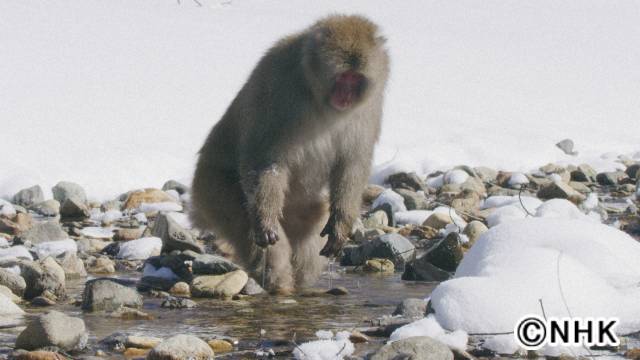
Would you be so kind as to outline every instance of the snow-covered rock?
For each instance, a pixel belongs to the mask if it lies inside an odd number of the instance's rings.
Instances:
[[[469,177],[469,174],[463,170],[459,169],[455,169],[448,172],[444,175],[444,183],[447,184],[461,184],[465,182]]]
[[[9,246],[9,241],[5,238],[1,236],[0,237],[0,248],[10,247]]]
[[[33,260],[33,257],[26,247],[21,245],[14,246],[7,248],[0,248],[0,260],[11,260],[22,259]]]
[[[16,211],[14,205],[9,202],[5,200],[1,199],[0,200],[0,216],[3,216],[8,218],[12,218],[16,215]]]
[[[114,228],[108,227],[85,227],[80,230],[80,234],[84,236],[89,238],[100,239],[109,239],[113,238],[114,232],[113,234]]]
[[[399,212],[403,212],[408,211],[404,203],[404,198],[399,194],[390,189],[385,189],[374,201],[371,208],[375,208],[383,204],[387,203],[391,206],[393,213]]]
[[[121,259],[132,260],[144,260],[152,256],[155,256],[160,254],[162,246],[162,240],[157,237],[147,237],[139,239],[127,241],[120,244],[120,248],[117,257]]]
[[[437,321],[446,329],[458,329],[473,333],[502,332],[512,331],[518,319],[526,315],[541,313],[539,299],[542,299],[547,317],[569,317],[568,308],[573,317],[616,317],[620,319],[618,333],[640,330],[640,269],[635,265],[640,257],[640,244],[626,234],[611,227],[583,219],[579,220],[571,219],[572,213],[560,218],[553,216],[506,222],[489,230],[480,237],[464,258],[457,269],[454,279],[441,283],[430,296]],[[511,353],[515,345],[513,335],[508,338],[492,340],[498,352]],[[550,215],[544,208],[543,213]]]
[[[175,212],[182,211],[183,207],[179,203],[172,202],[166,201],[168,202],[148,203],[144,203],[140,204],[138,210],[145,213],[164,211],[167,212]]]
[[[461,330],[457,330],[452,332],[446,331],[442,328],[433,315],[431,315],[396,329],[390,336],[390,342],[417,336],[427,336],[437,340],[449,346],[450,348],[463,351],[466,350],[468,340],[468,336],[466,332]]]
[[[440,189],[443,185],[444,187],[444,175],[437,175],[439,176],[435,176],[427,178],[425,183],[426,183],[428,187],[435,189]]]
[[[407,224],[422,225],[427,218],[433,213],[433,211],[425,210],[411,210],[407,211],[403,211],[394,213],[394,216],[397,223],[402,225]]]
[[[43,259],[49,256],[56,257],[66,252],[77,253],[77,245],[74,239],[67,239],[66,240],[50,241],[39,243],[34,246],[34,250],[37,255],[38,259]]]
[[[316,335],[321,339],[319,340],[304,343],[295,348],[292,355],[298,360],[340,360],[347,356],[350,356],[356,350],[353,344],[349,339],[350,333],[346,331],[337,332],[334,339],[330,331],[319,331]]]
[[[528,184],[529,180],[526,175],[520,172],[514,172],[510,177],[508,181],[508,185],[511,187],[516,187],[522,185]]]

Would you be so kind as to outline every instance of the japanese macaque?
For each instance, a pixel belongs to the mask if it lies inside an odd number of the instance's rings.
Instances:
[[[212,231],[234,256],[256,279],[264,281],[270,291],[277,293],[289,293],[297,287],[312,285],[318,278],[328,258],[339,254],[360,212],[361,195],[369,176],[373,149],[380,132],[384,90],[388,75],[389,62],[383,39],[374,23],[361,16],[333,15],[320,20],[309,28],[280,40],[264,55],[219,122],[215,125],[200,151],[192,187],[191,218],[197,227]]]

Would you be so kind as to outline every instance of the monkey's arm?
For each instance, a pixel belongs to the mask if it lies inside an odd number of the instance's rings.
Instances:
[[[261,246],[273,245],[278,239],[278,233],[279,219],[282,215],[282,211],[284,204],[286,185],[288,182],[288,173],[284,168],[274,163],[268,166],[249,170],[242,183],[243,189],[247,199],[247,210],[250,216],[252,223],[252,229],[250,229],[256,243]]]
[[[329,235],[327,243],[320,253],[321,255],[329,257],[338,255],[350,234],[354,222],[359,215],[362,190],[367,182],[369,172],[368,165],[370,160],[362,159],[344,158],[339,160],[332,171],[330,186],[331,206],[329,220],[322,232],[321,236]]]

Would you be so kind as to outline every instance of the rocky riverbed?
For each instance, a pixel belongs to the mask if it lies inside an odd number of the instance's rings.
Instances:
[[[640,236],[638,162],[621,157],[619,172],[598,173],[587,165],[565,167],[549,163],[530,173],[498,171],[489,168],[461,166],[423,178],[411,173],[394,173],[387,176],[384,186],[370,185],[364,190],[362,216],[342,257],[328,268],[315,288],[288,298],[266,295],[260,285],[210,244],[214,235],[192,229],[184,212],[189,203],[188,186],[168,180],[162,187],[130,191],[103,203],[91,201],[81,186],[64,180],[52,189],[53,199],[46,199],[37,183],[0,202],[0,356],[22,359],[111,358],[179,359],[184,358],[330,358],[317,355],[337,345],[336,358],[358,358],[391,359],[399,355],[422,359],[492,357],[500,355],[484,346],[482,340],[464,334],[464,344],[447,340],[452,333],[441,329],[443,337],[412,337],[384,345],[395,330],[434,311],[425,300],[438,284],[451,278],[465,255],[483,233],[500,224],[533,216],[543,202],[562,198],[564,208],[619,229],[639,240]],[[640,358],[636,337],[630,335],[619,348],[600,350],[608,356]],[[524,357],[527,353],[519,351],[509,356]],[[311,341],[321,338],[321,347]]]

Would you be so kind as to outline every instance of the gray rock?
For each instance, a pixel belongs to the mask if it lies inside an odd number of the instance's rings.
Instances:
[[[570,139],[564,139],[556,144],[556,148],[557,147],[562,150],[565,154],[574,156],[578,155],[578,152],[573,150],[574,148],[574,142]]]
[[[625,172],[629,178],[634,179],[638,179],[638,178],[640,175],[640,163],[637,163],[630,165],[626,168]]]
[[[406,318],[413,319],[420,319],[424,317],[426,313],[427,307],[427,303],[424,299],[414,298],[406,298],[398,305],[392,315],[398,315]]]
[[[576,170],[571,171],[571,180],[581,182],[596,182],[597,173],[590,165],[586,164],[580,164]]]
[[[26,288],[23,296],[27,299],[31,299],[40,295],[45,291],[50,292],[59,298],[64,298],[66,293],[65,284],[65,272],[51,256],[38,261],[24,261],[20,262],[21,274],[24,279],[26,284]]]
[[[582,199],[585,197],[574,189],[568,184],[561,182],[552,182],[543,187],[538,191],[537,196],[542,199],[551,199],[555,198],[566,199]]]
[[[424,255],[407,264],[404,272],[402,275],[402,280],[414,281],[437,282],[445,281],[451,278],[451,273],[439,268],[429,262],[427,255]]]
[[[596,178],[597,182],[601,185],[607,186],[619,184],[622,180],[628,178],[626,172],[617,171],[615,172],[607,172],[599,173]]]
[[[464,255],[460,242],[460,238],[458,234],[452,231],[446,238],[442,240],[432,248],[430,250],[426,255],[428,261],[437,267],[450,272],[454,272],[462,259]]]
[[[85,286],[83,296],[82,309],[88,311],[102,311],[100,310],[112,311],[117,309],[122,306],[138,308],[142,306],[143,302],[143,298],[138,292],[131,288],[122,285],[114,279],[106,278],[101,278],[88,281]]]
[[[0,285],[6,286],[8,288],[16,295],[22,297],[25,291],[26,287],[26,283],[23,277],[19,275],[4,269],[0,267]]]
[[[192,263],[192,268],[193,274],[198,275],[218,275],[227,273],[239,269],[239,267],[235,264],[223,257],[217,255],[209,254],[199,254],[193,258]]]
[[[19,349],[32,350],[48,347],[56,347],[68,351],[85,349],[88,339],[88,335],[85,329],[85,325],[82,319],[68,316],[62,313],[55,311],[49,311],[49,312],[34,319],[19,335],[16,341],[15,347]]]
[[[29,242],[34,245],[44,242],[51,241],[64,240],[68,238],[67,233],[62,228],[60,224],[56,221],[49,221],[36,224],[27,230],[21,233],[18,237],[18,242],[23,244]]]
[[[169,253],[174,250],[184,251],[185,250],[191,250],[200,254],[204,253],[204,249],[197,243],[190,232],[184,229],[172,218],[167,214],[162,213],[158,217],[152,231],[152,235],[161,238],[163,243],[162,253]]]
[[[187,193],[189,188],[185,185],[175,180],[168,180],[170,181],[165,182],[161,189],[164,191],[173,190],[177,191],[180,195]]]
[[[85,203],[74,197],[65,200],[62,205],[60,209],[60,214],[63,219],[82,220],[90,217],[90,213],[89,209],[85,204]]]
[[[243,289],[242,289],[240,293],[244,295],[250,295],[250,296],[263,294],[265,291],[253,278],[249,278]]]
[[[82,260],[78,258],[76,254],[72,252],[67,252],[60,255],[55,259],[65,272],[65,280],[87,277],[87,273],[84,264]]]
[[[398,189],[404,189],[416,192],[417,191],[425,191],[425,186],[422,180],[417,174],[413,172],[409,173],[402,172],[391,175],[387,178],[385,182],[389,184],[395,192],[397,188]]]
[[[419,337],[413,337],[393,342],[382,347],[376,353],[370,357],[370,360],[397,360],[401,359],[422,360],[453,360],[454,356],[451,350],[444,344],[429,337],[421,336]]]
[[[193,296],[198,297],[229,298],[239,293],[244,287],[248,281],[248,275],[241,269],[221,275],[202,275],[194,278],[192,284],[192,292]]]
[[[161,308],[178,309],[189,308],[193,308],[197,306],[197,303],[189,299],[178,297],[170,296],[165,298],[161,304]]]
[[[83,188],[79,185],[73,182],[61,181],[52,188],[53,198],[63,204],[68,199],[73,198],[77,200],[82,203],[86,203],[87,199],[86,194]]]
[[[415,247],[408,239],[401,235],[394,233],[390,233],[378,237],[370,241],[366,242],[362,245],[362,253],[364,257],[363,262],[367,259],[378,258],[388,259],[394,262],[396,267],[407,262],[413,258],[415,251]]]
[[[29,188],[23,189],[14,195],[13,199],[13,203],[26,207],[28,207],[37,203],[44,201],[44,197],[42,189],[38,184]]]
[[[382,210],[378,210],[366,215],[363,221],[363,226],[366,228],[376,228],[382,226],[388,226],[389,220],[386,212]]]
[[[147,360],[176,360],[189,359],[198,360],[213,359],[214,353],[210,346],[204,341],[194,336],[180,334],[182,335],[176,335],[165,340],[150,351],[147,357]]]
[[[47,216],[52,217],[60,215],[60,204],[57,200],[51,199],[33,205],[29,207],[29,209],[43,216]]]
[[[407,210],[423,210],[428,209],[429,204],[426,197],[422,194],[414,191],[401,188],[397,188],[399,189],[394,189],[394,191],[401,195],[404,199],[405,207],[406,205]]]

